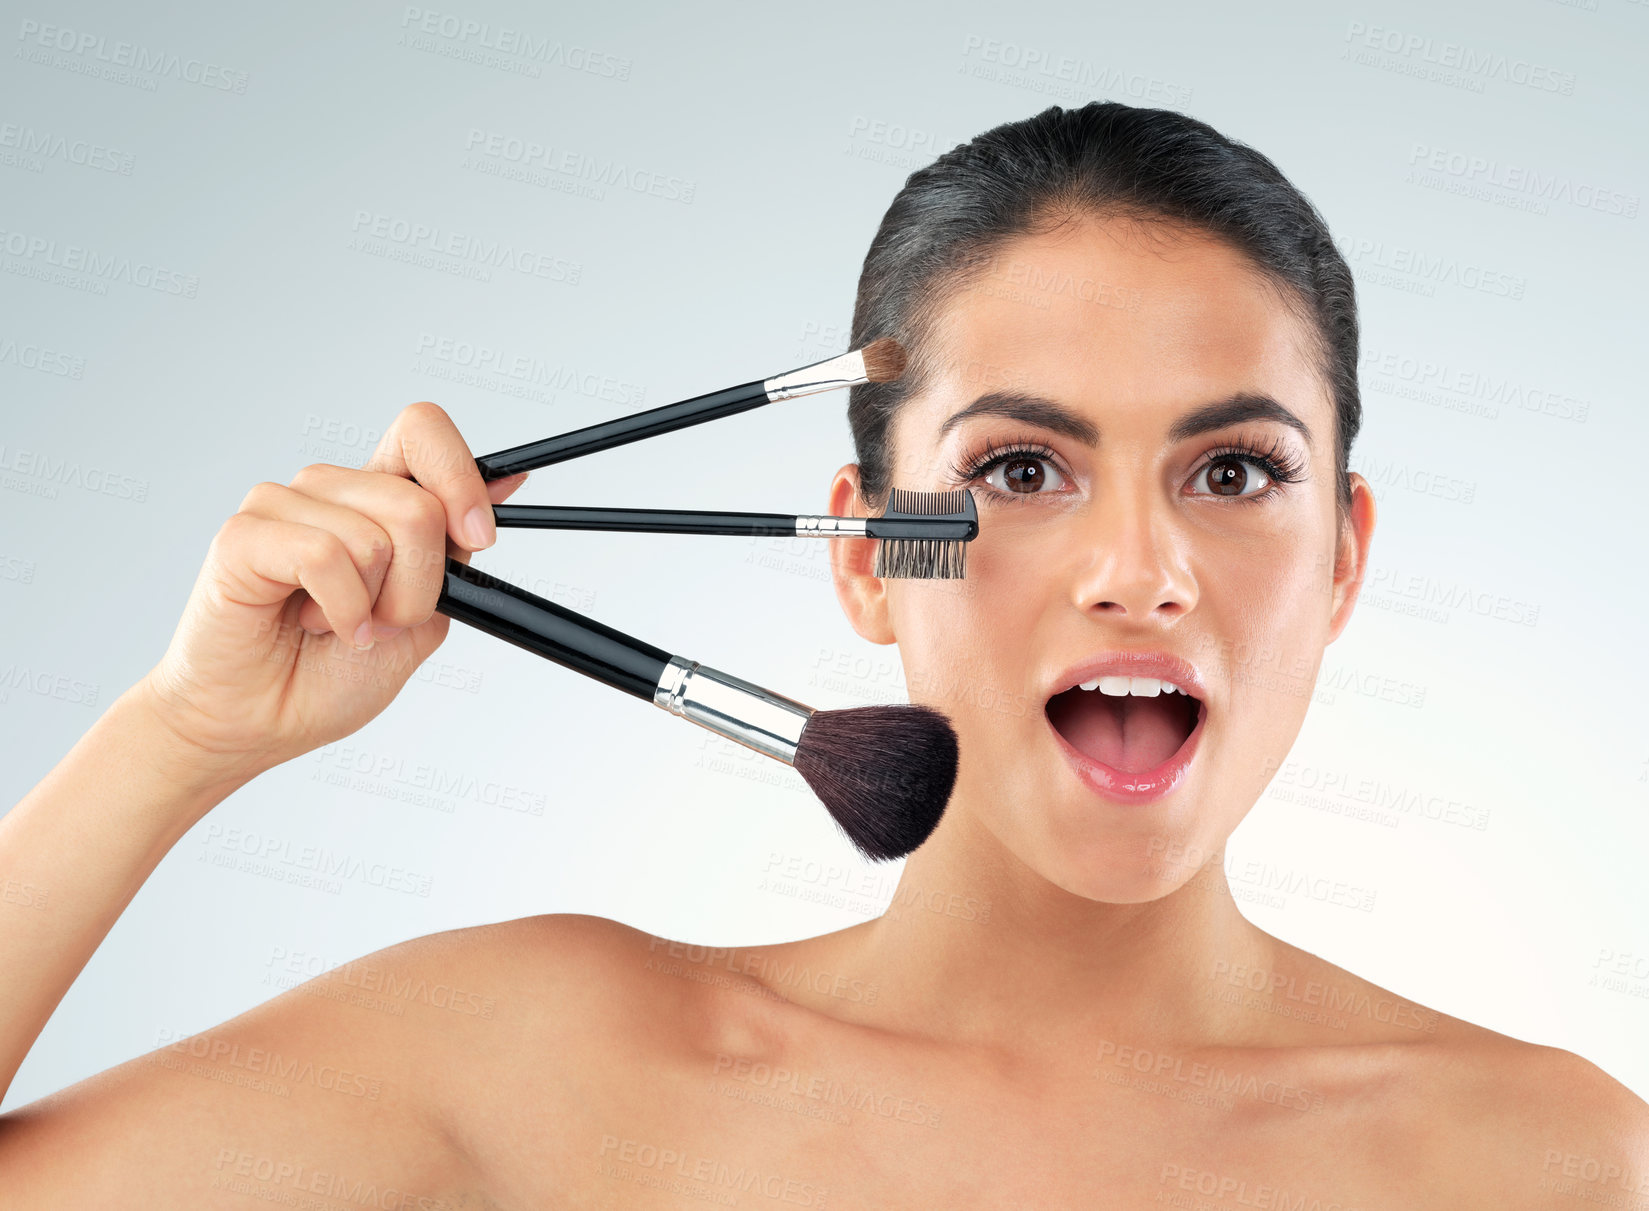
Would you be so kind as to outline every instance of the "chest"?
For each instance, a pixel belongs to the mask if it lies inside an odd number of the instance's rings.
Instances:
[[[1404,1158],[1386,1155],[1362,1105],[1320,1097],[1277,1072],[1242,1072],[1212,1065],[1147,1068],[1090,1057],[1062,1072],[1030,1079],[987,1066],[937,1062],[932,1056],[835,1040],[759,1055],[709,1051],[667,1066],[616,1067],[576,1105],[563,1103],[556,1124],[545,1120],[538,1138],[550,1140],[541,1163],[517,1169],[505,1207],[620,1208],[687,1204],[828,1209],[1160,1206],[1215,1209],[1281,1206],[1345,1210],[1390,1202]]]

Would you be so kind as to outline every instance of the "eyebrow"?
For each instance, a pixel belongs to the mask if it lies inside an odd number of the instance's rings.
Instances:
[[[990,392],[982,395],[943,422],[939,430],[940,438],[968,418],[987,415],[1016,419],[1067,436],[1090,446],[1098,445],[1099,429],[1093,422],[1055,401],[1044,397],[1016,392]],[[1224,399],[1204,405],[1178,418],[1168,432],[1169,440],[1178,441],[1247,421],[1273,421],[1296,429],[1309,445],[1313,438],[1308,425],[1293,412],[1266,394],[1240,391]]]

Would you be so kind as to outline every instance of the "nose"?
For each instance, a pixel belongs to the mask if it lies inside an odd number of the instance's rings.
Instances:
[[[1083,610],[1141,621],[1170,622],[1194,609],[1199,592],[1181,542],[1177,541],[1172,520],[1161,504],[1133,493],[1118,493],[1098,497],[1092,505],[1093,521],[1077,539],[1086,544],[1072,588],[1075,604]]]

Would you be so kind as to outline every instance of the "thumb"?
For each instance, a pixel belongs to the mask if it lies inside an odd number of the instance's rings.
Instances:
[[[488,482],[486,486],[489,499],[494,504],[500,504],[526,482],[530,472],[522,472],[517,474]]]

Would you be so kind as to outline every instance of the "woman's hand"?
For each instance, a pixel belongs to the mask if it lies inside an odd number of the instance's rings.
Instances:
[[[449,553],[463,562],[496,538],[491,506],[506,499],[527,476],[485,482],[469,448],[444,410],[426,401],[402,410],[362,470],[321,463],[305,467],[288,484],[258,483],[215,536],[168,651],[140,684],[143,697],[177,741],[177,757],[205,783],[239,785],[260,772],[357,730],[383,710],[416,669],[443,641],[451,621],[435,611]]]

